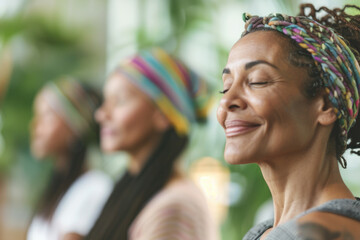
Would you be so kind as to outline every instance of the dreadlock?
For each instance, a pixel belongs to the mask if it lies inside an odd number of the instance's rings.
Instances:
[[[353,5],[345,5],[342,9],[336,8],[332,10],[324,6],[317,9],[311,4],[301,4],[300,7],[300,11],[299,15],[302,16],[310,17],[314,20],[322,24],[335,30],[338,34],[342,36],[349,46],[358,62],[360,62],[360,14],[355,15],[351,15],[346,12],[350,10],[360,11],[360,7]],[[348,135],[347,149],[351,149],[351,153],[354,153],[360,156],[360,114],[358,114],[355,125],[349,130]],[[338,124],[336,124],[333,131],[333,135],[335,136],[339,135],[339,128]],[[336,145],[337,151],[339,154],[339,144],[338,137],[336,137]],[[324,13],[326,14],[319,17],[319,13]]]

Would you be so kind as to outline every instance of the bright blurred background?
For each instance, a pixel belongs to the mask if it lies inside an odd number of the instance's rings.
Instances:
[[[0,142],[0,239],[15,240],[25,239],[25,234],[38,198],[46,183],[51,166],[51,162],[38,162],[31,156],[29,148],[29,131],[32,114],[32,104],[35,94],[45,82],[53,80],[62,75],[71,75],[91,82],[101,87],[107,75],[122,58],[132,54],[141,49],[153,46],[159,46],[177,55],[212,83],[216,91],[221,89],[221,73],[232,45],[239,37],[243,29],[242,12],[248,12],[252,14],[262,15],[274,12],[281,12],[293,15],[298,13],[298,5],[306,1],[268,0],[133,0],[0,0],[0,92],[3,92],[6,81],[10,78],[9,86],[5,94],[1,95]],[[223,161],[224,135],[216,120],[215,114],[216,108],[215,104],[208,123],[204,126],[195,128],[188,150],[184,157],[184,167],[204,191],[217,221],[223,240],[240,239],[253,224],[272,216],[270,195],[259,170],[256,165],[230,166]],[[91,166],[104,170],[116,179],[125,164],[124,155],[103,156],[94,147],[91,153]],[[360,196],[360,160],[348,155],[348,169],[342,172],[345,180],[355,195]],[[360,0],[314,0],[315,6],[340,7],[347,3],[360,5]]]

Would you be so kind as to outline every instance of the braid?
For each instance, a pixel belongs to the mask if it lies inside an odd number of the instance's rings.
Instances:
[[[360,62],[360,15],[350,15],[346,13],[346,10],[356,10],[360,12],[360,7],[353,5],[345,5],[343,9],[337,8],[332,10],[325,7],[321,7],[317,10],[312,4],[302,4],[300,7],[300,15],[310,17],[316,21],[322,24],[332,28],[339,34],[341,35],[348,44],[350,48],[358,62]],[[348,138],[347,149],[351,149],[351,153],[354,153],[360,156],[360,113],[357,117],[355,123],[348,133]],[[323,10],[326,14],[321,17],[322,18],[317,17],[317,13],[321,12]],[[335,135],[339,135],[339,129],[336,125],[333,134]],[[309,13],[305,13],[308,9]],[[338,149],[338,143],[337,146]]]
[[[345,12],[346,10],[351,9],[360,11],[360,7],[353,5],[345,5],[343,9],[336,8],[331,10],[326,7],[320,7],[317,11],[312,4],[302,4],[300,7],[300,15],[310,17],[316,21],[335,30],[339,34],[342,36],[349,42],[350,46],[358,61],[360,61],[360,56],[359,52],[360,44],[360,15],[350,15]],[[320,18],[316,17],[317,13],[322,11],[326,12],[326,14]],[[304,14],[307,9],[311,10],[308,14]]]

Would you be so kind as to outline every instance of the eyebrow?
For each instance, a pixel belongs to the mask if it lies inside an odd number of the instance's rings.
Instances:
[[[278,67],[264,60],[257,60],[255,61],[249,62],[245,64],[245,70],[248,70],[253,67],[259,64],[265,64],[270,66],[276,69],[278,69]],[[222,72],[222,74],[230,74],[231,72],[229,68],[224,68]]]
[[[245,64],[245,70],[248,70],[253,67],[259,64],[265,64],[270,66],[276,69],[277,69],[279,68],[274,65],[264,60],[257,60],[255,61],[249,62]]]

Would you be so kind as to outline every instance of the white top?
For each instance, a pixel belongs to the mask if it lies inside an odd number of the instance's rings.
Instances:
[[[97,219],[113,187],[113,183],[109,177],[103,173],[98,171],[93,170],[87,172],[82,175],[73,183],[60,201],[55,211],[51,222],[43,219],[37,216],[32,220],[27,236],[27,240],[60,240],[66,233],[75,233],[84,236],[89,232]]]
[[[151,199],[136,218],[130,228],[128,234],[129,240],[169,240],[218,240],[218,232],[211,215],[205,198],[200,190],[190,180],[182,179],[164,188]]]

